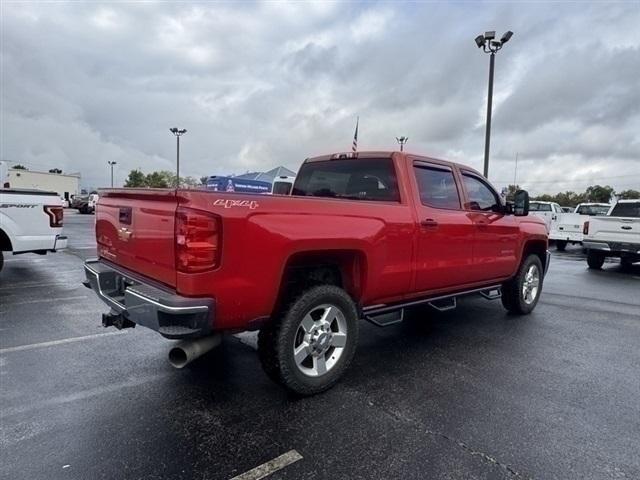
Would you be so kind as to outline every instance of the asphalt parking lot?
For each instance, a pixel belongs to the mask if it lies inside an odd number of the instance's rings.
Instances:
[[[8,257],[0,279],[1,472],[4,479],[98,479],[230,479],[291,451],[301,458],[271,475],[273,479],[577,478],[640,478],[640,265],[624,273],[616,262],[608,262],[602,271],[588,271],[578,246],[554,255],[540,304],[529,317],[509,317],[498,303],[472,297],[461,301],[457,310],[441,313],[427,309],[413,310],[403,324],[381,329],[364,323],[354,363],[342,381],[324,395],[301,399],[291,397],[264,375],[249,338],[228,337],[220,347],[182,371],[173,369],[165,359],[171,343],[143,327],[120,332],[100,327],[100,315],[107,309],[82,283],[82,260],[95,254],[92,217],[66,211],[64,224],[71,248],[58,254]]]

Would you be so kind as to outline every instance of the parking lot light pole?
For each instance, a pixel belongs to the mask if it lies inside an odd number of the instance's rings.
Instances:
[[[113,188],[114,184],[114,165],[118,164],[117,163],[116,161],[108,161],[109,166],[110,164],[111,176],[111,188]]]
[[[402,136],[400,137],[396,137],[397,142],[400,144],[400,151],[403,152],[403,148],[406,143],[407,143],[408,139],[408,137]]]
[[[475,42],[478,48],[482,48],[484,52],[490,54],[489,78],[487,104],[487,114],[485,138],[484,167],[483,171],[485,178],[488,178],[488,170],[490,146],[491,121],[492,111],[493,83],[495,59],[495,55],[502,47],[506,43],[510,40],[513,35],[513,31],[508,31],[504,33],[500,40],[495,40],[495,31],[488,31],[483,35],[479,35],[475,38]]]
[[[180,159],[180,137],[188,131],[185,129],[179,129],[175,127],[170,128],[170,132],[176,136],[177,144],[177,149],[176,172],[176,188],[179,188],[180,184],[180,175],[179,171]]]

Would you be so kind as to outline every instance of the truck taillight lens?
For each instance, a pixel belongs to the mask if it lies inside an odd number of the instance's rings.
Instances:
[[[583,233],[584,235],[588,235],[589,231],[589,221],[585,221],[584,225],[583,226]]]
[[[63,206],[54,206],[46,205],[42,208],[44,208],[44,212],[49,216],[49,223],[50,227],[55,228],[59,228],[63,226]]]
[[[176,212],[175,235],[176,259],[176,267],[179,272],[188,273],[195,273],[202,272],[216,268],[219,263],[221,239],[221,224],[220,217],[201,211],[183,207],[179,207]]]

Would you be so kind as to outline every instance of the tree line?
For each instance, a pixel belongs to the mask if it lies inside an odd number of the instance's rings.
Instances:
[[[565,191],[554,194],[544,194],[532,197],[532,200],[552,202],[560,204],[561,206],[574,207],[581,203],[585,203],[589,202],[596,203],[610,203],[614,197],[618,199],[636,199],[640,198],[640,190],[629,189],[617,192],[610,186],[593,185],[588,187],[584,192]],[[520,189],[520,185],[509,185],[507,195],[507,199],[512,200],[514,192]]]
[[[135,169],[130,171],[124,185],[126,187],[166,188],[177,186],[177,178],[174,172],[164,170],[151,172],[145,175],[140,169]],[[185,177],[180,176],[180,186],[193,187],[205,184],[207,177],[202,177],[199,179],[189,176]]]

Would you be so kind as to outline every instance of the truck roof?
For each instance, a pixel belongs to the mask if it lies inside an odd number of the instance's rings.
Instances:
[[[451,161],[408,152],[392,151],[363,151],[353,152],[349,151],[347,152],[339,152],[307,158],[303,163],[306,163],[341,159],[342,160],[350,159],[354,160],[361,159],[379,159],[397,157],[404,157],[404,159],[429,161],[439,163],[451,165],[463,169],[471,171],[482,176],[477,170],[467,165]]]

